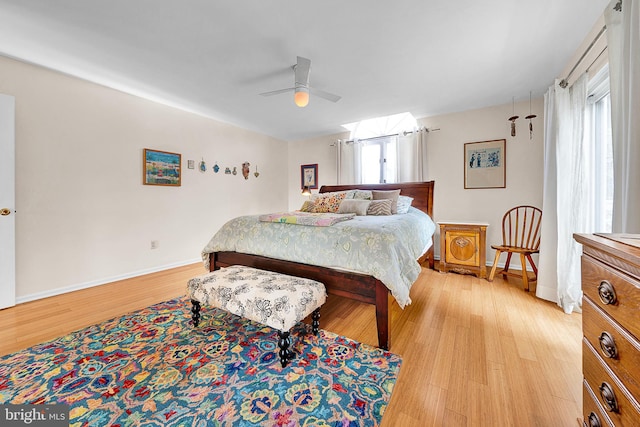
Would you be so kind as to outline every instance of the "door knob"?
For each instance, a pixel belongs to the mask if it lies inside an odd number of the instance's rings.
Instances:
[[[0,209],[0,215],[5,216],[6,216],[11,214],[11,210],[7,208],[4,208]]]

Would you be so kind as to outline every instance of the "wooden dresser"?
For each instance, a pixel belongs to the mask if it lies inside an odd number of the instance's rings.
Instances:
[[[613,234],[585,235],[575,234],[574,238],[583,245],[582,267],[583,313],[583,414],[584,425],[589,427],[610,426],[640,426],[640,235],[617,235]]]

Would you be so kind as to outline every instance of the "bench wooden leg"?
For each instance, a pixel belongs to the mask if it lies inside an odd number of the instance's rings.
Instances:
[[[280,361],[283,368],[287,365],[288,361],[294,358],[294,353],[289,348],[291,343],[290,338],[290,331],[280,331],[279,329],[278,334],[279,338],[278,345],[280,349],[279,352]]]
[[[313,334],[317,336],[319,331],[319,327],[320,323],[319,324],[320,316],[320,308],[317,308],[312,314],[312,330]]]
[[[197,301],[192,299],[191,301],[192,305],[191,311],[192,313],[192,321],[194,326],[197,327],[199,323],[200,317],[200,311],[201,305],[200,307],[200,302]]]

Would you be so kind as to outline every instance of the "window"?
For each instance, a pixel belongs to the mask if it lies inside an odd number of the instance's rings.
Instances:
[[[590,171],[589,175],[593,177],[594,219],[595,230],[599,232],[612,232],[613,180],[613,163],[611,117],[611,103],[609,89],[608,67],[604,67],[590,82],[588,98],[589,106],[586,137],[592,139],[593,151],[590,155],[590,160],[587,164]]]
[[[355,169],[359,170],[360,178],[355,182],[364,184],[385,183],[393,183],[398,182],[398,150],[399,140],[398,135],[405,131],[411,131],[418,128],[415,118],[409,112],[394,115],[365,120],[343,126],[351,131],[350,139],[356,141],[357,147],[353,160],[357,162]]]
[[[361,145],[361,160],[362,184],[387,183],[393,183],[397,182],[397,137],[396,135],[368,139],[360,141]]]

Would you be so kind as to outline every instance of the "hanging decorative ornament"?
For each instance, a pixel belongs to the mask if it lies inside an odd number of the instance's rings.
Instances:
[[[529,120],[529,124],[530,140],[532,139],[533,131],[532,119],[538,117],[534,114],[531,114],[531,90],[530,93],[530,114],[524,118],[528,120]]]
[[[247,180],[249,176],[250,170],[250,163],[247,161],[242,164],[242,171],[243,177]]]
[[[201,172],[205,172],[206,170],[206,164],[204,160],[203,158],[201,162],[199,162],[199,169]]]
[[[257,164],[255,170],[254,175],[257,179],[258,178],[260,174],[259,174],[257,166]]]
[[[515,100],[513,96],[512,99],[512,113],[513,115],[507,120],[511,121],[511,136],[514,137],[516,136],[516,131],[515,120],[519,118],[519,116],[515,115]]]
[[[218,173],[220,169],[220,168],[217,163],[217,161],[213,167],[213,169],[214,173]]]

